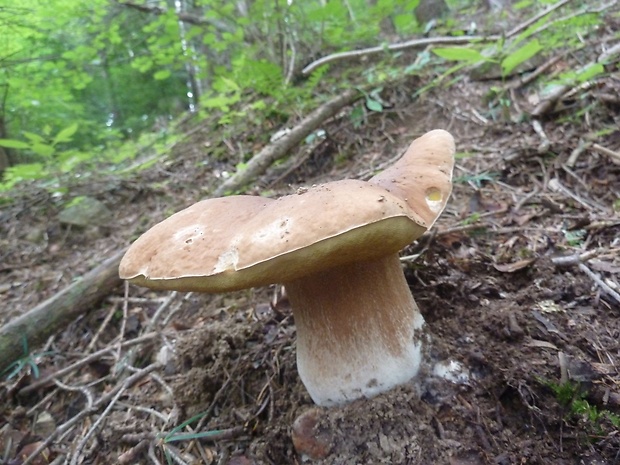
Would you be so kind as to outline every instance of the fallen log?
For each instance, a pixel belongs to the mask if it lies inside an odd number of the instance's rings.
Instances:
[[[0,374],[19,359],[28,356],[24,351],[24,339],[29,348],[38,347],[46,341],[48,337],[64,329],[70,322],[96,308],[96,304],[111,293],[113,289],[120,285],[122,281],[118,276],[118,266],[126,250],[122,250],[86,274],[77,281],[21,316],[11,321],[4,326],[0,328]]]

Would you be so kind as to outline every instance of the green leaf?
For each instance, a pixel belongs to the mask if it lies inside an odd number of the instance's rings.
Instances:
[[[440,57],[450,61],[463,61],[471,63],[476,63],[482,61],[493,61],[493,60],[483,55],[475,49],[463,47],[447,47],[445,48],[437,48],[433,49],[433,52]]]
[[[513,5],[513,8],[517,10],[525,9],[526,8],[532,5],[532,0],[521,0]]]
[[[581,84],[605,72],[605,69],[602,63],[594,63],[577,72],[576,78]]]
[[[45,138],[41,136],[38,134],[27,131],[22,131],[22,132],[26,138],[33,142],[45,143]]]
[[[79,126],[76,122],[58,132],[53,141],[52,146],[56,145],[57,143],[68,142],[72,141],[72,137],[76,132]]]
[[[414,31],[418,29],[418,25],[416,20],[414,16],[409,12],[402,14],[398,14],[393,17],[393,22],[395,26],[399,32],[408,31]]]
[[[163,80],[167,79],[171,76],[171,72],[168,70],[160,70],[155,73],[154,74],[153,76],[155,80]]]
[[[75,206],[83,202],[86,198],[86,196],[80,196],[82,195],[78,196],[77,196],[68,202],[66,203],[65,208],[67,208]]]
[[[506,57],[501,63],[502,75],[506,76],[518,66],[534,56],[542,50],[542,46],[537,39],[534,39]]]
[[[369,110],[376,112],[382,112],[383,108],[382,104],[378,101],[367,97],[366,101],[366,105]]]
[[[4,184],[8,184],[10,187],[20,181],[34,179],[39,179],[45,176],[47,172],[45,171],[44,166],[40,163],[34,163],[32,164],[19,164],[7,168],[4,174]]]
[[[10,139],[0,139],[0,146],[8,148],[21,149],[25,149],[30,148],[30,144],[27,143],[22,141]]]
[[[37,154],[43,157],[49,158],[50,157],[54,154],[55,150],[53,146],[47,144],[39,143],[33,143],[31,147],[32,150]]]
[[[210,431],[191,433],[181,433],[171,434],[165,437],[165,442],[183,441],[190,440],[208,438],[221,434],[225,430],[214,430]]]

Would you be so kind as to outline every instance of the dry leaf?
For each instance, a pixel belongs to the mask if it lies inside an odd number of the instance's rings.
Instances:
[[[527,267],[535,262],[537,258],[528,258],[530,259],[525,259],[510,263],[502,264],[495,264],[493,265],[495,269],[501,272],[510,273],[520,270]]]

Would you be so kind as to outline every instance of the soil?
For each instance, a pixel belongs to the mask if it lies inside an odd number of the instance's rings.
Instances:
[[[112,290],[106,300],[32,352],[29,360],[38,367],[40,378],[104,348],[113,349],[27,395],[19,392],[37,377],[31,364],[3,378],[0,389],[0,463],[19,464],[36,446],[46,446],[33,463],[70,463],[343,464],[620,464],[620,303],[608,290],[619,292],[620,254],[620,163],[594,150],[585,150],[571,167],[566,161],[587,135],[603,133],[598,142],[617,153],[620,148],[620,108],[603,102],[588,108],[587,119],[564,113],[542,121],[546,142],[527,120],[479,119],[490,84],[464,80],[447,89],[437,89],[414,101],[411,97],[419,82],[403,82],[383,92],[393,108],[380,114],[368,113],[365,125],[356,129],[345,114],[325,123],[328,136],[304,162],[285,176],[273,167],[249,190],[274,196],[294,192],[297,187],[340,178],[365,178],[396,155],[416,136],[438,126],[453,132],[459,151],[453,197],[436,227],[401,253],[407,280],[430,330],[432,359],[459,361],[467,377],[456,383],[428,376],[370,399],[361,399],[339,408],[316,408],[296,373],[294,317],[278,286],[213,296],[156,292],[134,287]],[[3,209],[1,222],[0,323],[6,322],[48,298],[161,219],[204,196],[238,160],[231,143],[220,144],[207,121],[193,127],[165,161],[128,179],[111,177],[73,184],[73,194],[88,194],[105,203],[114,215],[107,227],[63,228],[57,220],[60,202],[46,190],[25,186],[15,201]],[[271,127],[257,127],[235,137],[258,141]],[[121,347],[120,342],[153,333],[157,334],[140,345]],[[205,146],[229,155],[205,160]],[[51,442],[43,443],[54,431],[62,431]],[[607,284],[603,288],[588,271]],[[573,257],[563,264],[557,258]]]

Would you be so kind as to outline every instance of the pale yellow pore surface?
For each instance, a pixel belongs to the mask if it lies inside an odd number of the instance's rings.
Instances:
[[[433,130],[423,135],[412,142],[404,155],[393,165],[369,180],[370,183],[379,185],[396,196],[406,201],[411,209],[424,220],[429,229],[444,209],[452,189],[452,175],[454,163],[455,143],[451,134],[443,130]]]
[[[235,196],[205,200],[179,212],[150,229],[132,245],[122,260],[119,271],[120,277],[136,284],[153,288],[187,291],[220,292],[293,280],[320,270],[361,260],[372,259],[396,252],[424,233],[427,228],[425,221],[409,207],[407,203],[379,186],[356,180],[344,180],[316,186],[303,193],[286,196],[276,200],[250,196]]]

